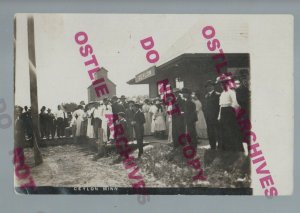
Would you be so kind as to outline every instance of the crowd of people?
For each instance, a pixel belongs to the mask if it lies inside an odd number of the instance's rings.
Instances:
[[[139,157],[143,151],[143,139],[145,135],[152,135],[158,139],[166,139],[173,144],[176,149],[179,145],[178,136],[183,133],[188,132],[191,137],[193,147],[197,145],[199,138],[208,138],[211,149],[234,150],[239,151],[243,150],[241,135],[236,120],[233,108],[240,106],[249,112],[250,94],[246,78],[241,80],[241,84],[235,90],[224,90],[220,93],[216,91],[216,86],[221,85],[224,79],[216,81],[208,81],[205,86],[206,92],[203,105],[200,101],[199,95],[187,88],[178,89],[174,87],[173,92],[176,98],[176,102],[182,112],[178,115],[170,115],[166,112],[174,106],[165,106],[160,96],[153,99],[136,100],[128,99],[123,95],[119,98],[115,96],[86,104],[82,100],[75,110],[71,112],[67,112],[62,105],[58,105],[55,112],[44,106],[40,109],[39,118],[39,123],[40,137],[43,139],[51,139],[69,137],[73,137],[75,141],[79,141],[83,138],[100,138],[104,142],[110,142],[114,140],[113,136],[110,132],[108,125],[108,119],[104,116],[107,114],[118,114],[118,122],[122,124],[125,130],[128,141],[132,141],[136,139],[139,149]],[[33,135],[32,126],[31,109],[26,106],[17,108],[16,124],[18,129],[24,132],[24,138],[31,139]],[[101,134],[98,129],[102,129]]]

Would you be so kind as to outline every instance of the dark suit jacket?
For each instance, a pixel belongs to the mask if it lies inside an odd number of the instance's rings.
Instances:
[[[141,125],[142,127],[145,122],[145,118],[144,113],[139,110],[136,112],[135,112],[133,121],[137,122],[136,123],[136,125]]]
[[[125,114],[125,110],[124,106],[116,102],[112,104],[112,110],[113,114],[118,114],[120,112],[124,112]]]
[[[205,101],[204,106],[203,108],[207,124],[208,123],[217,123],[218,120],[217,120],[219,112],[219,103],[220,93],[213,91],[214,92],[210,95],[208,92],[205,96]]]
[[[190,124],[195,123],[198,119],[196,111],[196,106],[194,102],[191,100],[189,99],[184,102],[184,114],[185,122],[186,124]]]
[[[15,142],[15,147],[24,147],[25,134],[24,127],[24,122],[21,117],[20,115],[15,121],[15,137],[14,144]]]
[[[128,108],[125,113],[126,115],[126,116],[127,123],[128,121],[130,125],[131,121],[133,121],[134,117],[134,111],[132,109]]]
[[[137,139],[138,137],[142,137],[144,134],[144,128],[145,118],[144,113],[139,110],[136,112],[135,112],[133,121],[135,121],[136,122],[134,126],[135,131]]]
[[[180,96],[178,96],[177,98],[176,96],[176,101],[175,105],[179,105],[178,106],[181,112],[184,112],[184,102]],[[181,113],[180,115],[176,113],[177,114],[172,115],[172,121],[173,123],[171,124],[177,125],[177,122],[182,122],[183,117],[182,117]]]
[[[238,104],[242,107],[241,108],[246,110],[248,114],[249,112],[250,114],[249,110],[250,112],[250,91],[247,87],[243,86],[242,86],[236,89],[236,95]]]

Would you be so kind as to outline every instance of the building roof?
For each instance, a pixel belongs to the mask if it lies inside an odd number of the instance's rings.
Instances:
[[[193,62],[201,64],[202,63],[207,63],[207,60],[211,60],[210,63],[216,63],[214,62],[213,61],[212,56],[216,55],[216,53],[185,53],[174,58],[158,66],[153,66],[138,74],[133,78],[126,83],[131,84],[145,84],[149,83],[149,79],[153,78],[157,73],[164,72],[171,69],[173,70],[180,69],[180,66],[185,66],[187,62]],[[247,53],[226,53],[225,56],[227,61],[228,67],[241,67],[248,66],[250,65],[249,58],[249,54]]]
[[[106,81],[114,85],[115,86],[117,85],[109,79],[107,75],[108,71],[106,68],[102,67],[100,69],[101,71],[100,72],[96,72],[95,76],[97,79],[101,77],[102,76],[98,76],[102,73],[103,73],[103,70],[105,72],[104,77],[105,75],[105,81]],[[88,89],[94,85],[91,84],[88,88]]]

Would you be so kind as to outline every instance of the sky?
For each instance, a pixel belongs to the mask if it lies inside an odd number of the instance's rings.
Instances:
[[[77,32],[83,31],[87,33],[89,39],[87,43],[93,47],[95,55],[101,67],[105,67],[108,71],[108,78],[117,85],[117,96],[124,95],[128,96],[149,94],[148,85],[128,85],[126,82],[133,78],[139,73],[154,65],[159,65],[179,55],[186,53],[207,52],[206,42],[201,35],[201,29],[208,23],[218,23],[218,19],[214,20],[206,20],[205,16],[193,15],[172,15],[110,14],[34,14],[35,26],[35,43],[39,106],[54,108],[61,103],[87,101],[87,88],[91,83],[84,63],[86,59],[79,54],[79,45],[75,42],[74,37]],[[27,30],[27,14],[17,14],[16,65],[16,86],[15,103],[22,106],[30,105]],[[154,64],[150,64],[146,59],[146,51],[140,46],[140,40],[149,36],[153,37],[155,43],[154,48],[160,55],[160,60]],[[224,19],[218,29],[233,28],[231,38],[235,38],[235,32],[229,18],[227,23]],[[239,32],[243,29],[243,22],[240,23]],[[240,35],[237,39],[246,44]]]

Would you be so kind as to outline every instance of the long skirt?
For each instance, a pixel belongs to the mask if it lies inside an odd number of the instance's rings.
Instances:
[[[79,118],[77,118],[76,123],[76,132],[75,136],[82,136],[83,134],[83,130],[82,132],[83,124],[82,126],[83,119]]]
[[[168,116],[167,116],[168,130],[168,142],[173,142],[172,133],[172,118]]]
[[[221,107],[220,129],[220,135],[222,143],[221,145],[221,149],[225,151],[238,151],[243,152],[244,150],[242,143],[242,137],[239,126],[238,125],[234,110],[232,107]]]
[[[152,115],[151,122],[151,133],[154,133],[155,131],[155,124],[154,115]]]
[[[166,129],[166,123],[164,117],[165,116],[159,115],[161,116],[157,116],[155,120],[155,131],[165,131]]]
[[[144,129],[144,135],[151,135],[151,116],[149,112],[145,112],[147,113],[144,113],[145,118]]]
[[[86,124],[86,120],[85,122],[82,118],[78,117],[80,118],[77,118],[76,123],[76,132],[75,136],[85,136],[86,134],[86,129],[87,125]]]
[[[88,118],[87,129],[87,135],[86,133],[87,137],[92,138],[96,137],[94,135],[94,129],[92,124],[91,123],[92,119],[90,118]]]
[[[107,142],[108,140],[108,124],[106,119],[103,119],[102,121],[103,135],[103,142]]]
[[[202,110],[200,110],[197,114],[198,121],[196,123],[196,128],[197,136],[201,138],[207,138],[207,127],[204,115]]]

